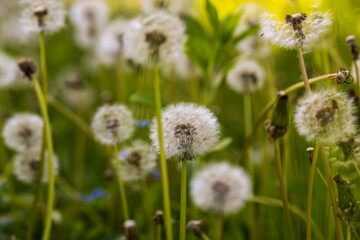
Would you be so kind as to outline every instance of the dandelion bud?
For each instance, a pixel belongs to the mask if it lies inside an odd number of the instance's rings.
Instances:
[[[201,220],[192,220],[187,223],[187,229],[193,233],[199,238],[201,238],[201,236],[203,233],[202,229],[203,221]]]
[[[359,204],[355,199],[350,189],[350,184],[343,178],[338,174],[333,178],[337,185],[338,193],[338,206],[337,215],[346,225],[354,220],[354,216],[359,206]]]
[[[128,220],[124,222],[124,227],[126,231],[126,240],[135,240],[137,239],[136,228],[136,222],[133,220]]]
[[[271,120],[267,120],[265,123],[265,127],[268,132],[270,141],[272,142],[286,134],[289,122],[289,117],[287,103],[288,105],[288,96],[283,92],[279,92],[278,95],[279,98],[274,110],[272,116]]]
[[[23,75],[29,80],[32,80],[33,75],[36,73],[36,67],[35,63],[31,60],[22,58],[18,62],[18,66]]]
[[[163,226],[164,224],[163,212],[161,210],[157,210],[159,211],[156,211],[154,218],[153,218],[155,223],[159,225]]]
[[[314,148],[312,147],[310,147],[305,150],[308,152],[310,163],[312,163],[314,154]]]
[[[355,41],[356,40],[354,35],[349,35],[351,36],[346,37],[346,42],[348,43],[351,53],[353,57],[353,60],[358,60],[359,54],[358,48],[359,49]]]
[[[348,80],[352,77],[349,71],[345,70],[344,68],[340,68],[337,73],[335,79],[337,83],[338,84],[349,83]]]

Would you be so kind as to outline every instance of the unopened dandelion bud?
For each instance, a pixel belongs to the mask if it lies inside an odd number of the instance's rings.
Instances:
[[[314,148],[312,147],[307,148],[306,150],[308,153],[309,158],[310,162],[311,163],[312,163],[314,154]]]
[[[281,137],[286,134],[289,122],[288,106],[288,95],[287,95],[283,92],[279,92],[278,95],[279,98],[274,110],[272,116],[271,120],[267,120],[265,123],[265,127],[268,132],[270,141],[273,141],[280,137]]]
[[[191,232],[195,234],[198,238],[202,238],[201,237],[203,233],[202,227],[203,223],[203,221],[201,220],[192,220],[187,223],[187,229]]]
[[[335,79],[337,83],[337,84],[350,83],[349,80],[349,79],[352,80],[352,77],[350,71],[345,70],[347,69],[341,68],[340,68],[337,73]]]
[[[352,56],[353,56],[353,60],[358,60],[359,54],[359,47],[357,45],[355,40],[356,40],[354,35],[351,35],[346,38],[346,42],[348,43]]]
[[[163,226],[164,224],[163,211],[159,210],[157,211],[156,212],[154,218],[153,218],[155,223],[158,225],[159,225]]]
[[[32,80],[33,75],[36,73],[36,67],[35,63],[31,60],[22,58],[18,62],[18,66],[23,75],[29,80]]]
[[[136,222],[133,220],[128,220],[124,222],[124,227],[126,231],[126,240],[135,240],[137,239],[136,228]]]
[[[358,210],[359,204],[355,199],[353,194],[350,189],[350,184],[343,178],[338,174],[332,179],[336,182],[338,191],[338,204],[337,215],[346,225],[354,220],[354,216],[357,210]]]

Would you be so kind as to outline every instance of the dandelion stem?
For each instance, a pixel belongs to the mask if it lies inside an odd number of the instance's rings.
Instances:
[[[325,178],[319,169],[320,168],[316,168],[318,174],[322,180],[325,186],[328,188],[328,185]]]
[[[182,162],[181,181],[181,192],[180,211],[180,235],[179,240],[185,240],[186,238],[186,212],[187,208],[186,207],[187,179],[187,159],[185,158]]]
[[[356,230],[352,224],[348,224],[350,225],[350,229],[354,236],[355,236],[356,240],[360,240],[360,238],[356,231]]]
[[[280,186],[281,195],[283,206],[285,218],[287,225],[288,225],[291,237],[291,239],[294,239],[294,235],[293,231],[292,226],[288,204],[287,194],[283,178],[282,172],[281,155],[280,148],[280,144],[279,140],[276,140],[275,143],[275,153],[277,172],[278,178]]]
[[[204,233],[202,232],[200,236],[203,240],[210,240],[208,236]]]
[[[319,150],[319,144],[316,144],[314,152],[314,156],[312,160],[311,165],[309,176],[308,187],[307,206],[307,210],[306,229],[306,238],[307,240],[311,240],[311,215],[312,197],[313,185],[315,172],[317,161]]]
[[[360,177],[360,169],[359,169],[357,164],[355,158],[352,157],[353,164],[359,177]]]
[[[306,69],[305,64],[303,57],[303,54],[300,46],[296,49],[298,50],[298,54],[300,67],[302,74],[303,79],[305,88],[307,94],[310,94],[311,92],[310,86],[308,78]]]
[[[47,103],[47,90],[48,86],[47,81],[47,68],[46,59],[45,40],[44,33],[45,32],[41,31],[39,37],[40,50],[41,60],[41,67],[42,77],[43,91],[44,95],[45,103]]]
[[[51,132],[50,123],[46,102],[46,98],[45,98],[38,81],[34,76],[32,80],[34,85],[35,91],[37,96],[44,121],[45,130],[45,134],[46,144],[48,152],[48,194],[46,211],[46,215],[44,231],[42,238],[42,240],[48,240],[50,236],[52,221],[52,214],[54,202],[54,187],[55,183],[54,168],[53,163],[54,165],[54,158],[53,160],[54,155],[53,144]]]
[[[159,223],[157,226],[157,238],[155,239],[160,240],[161,240],[161,226]]]
[[[330,168],[328,160],[323,146],[321,145],[320,144],[320,149],[324,166],[326,178],[327,179],[328,187],[330,194],[330,198],[335,222],[337,238],[339,240],[343,240],[343,237],[342,228],[336,213],[337,211],[337,205],[334,187],[332,180]]]
[[[222,217],[217,217],[216,220],[215,225],[215,229],[214,240],[221,240],[222,235],[223,223],[224,221]]]
[[[357,60],[354,60],[355,71],[356,75],[356,81],[358,93],[359,96],[360,94],[360,82],[359,71],[359,67],[357,63]],[[360,102],[360,97],[359,100]]]
[[[159,142],[160,157],[161,175],[163,193],[164,215],[166,234],[166,239],[169,240],[173,239],[172,230],[171,219],[170,198],[169,189],[168,176],[167,165],[165,157],[165,152],[163,134],[162,124],[161,101],[160,79],[158,67],[155,67],[154,72],[154,90],[155,96],[156,114],[157,126]]]
[[[350,227],[348,224],[347,229],[347,235],[346,240],[351,240],[351,236]]]
[[[119,186],[121,199],[122,203],[123,213],[125,221],[129,219],[128,206],[125,191],[124,185],[121,174],[121,168],[119,159],[118,154],[119,153],[118,148],[116,144],[114,144],[114,149],[115,165],[117,173],[117,178]]]

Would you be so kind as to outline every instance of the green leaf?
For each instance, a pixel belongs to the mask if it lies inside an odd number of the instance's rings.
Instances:
[[[211,152],[221,151],[225,149],[232,143],[233,139],[230,137],[226,137],[219,141],[219,143],[213,148]]]
[[[209,60],[211,57],[212,53],[212,49],[210,43],[207,39],[193,38],[189,38],[186,44],[185,52],[193,63],[203,70],[206,70],[209,64]]]
[[[206,11],[208,19],[215,33],[217,32],[219,24],[219,21],[218,14],[216,9],[213,4],[209,1],[211,0],[206,0]]]
[[[221,42],[224,43],[228,42],[231,38],[232,37],[235,30],[238,25],[239,19],[241,15],[241,13],[236,13],[228,16],[221,22],[220,33]]]
[[[204,28],[199,21],[192,17],[188,15],[187,14],[184,18],[184,19],[186,26],[186,34],[190,37],[205,39],[206,39],[209,37],[207,33],[204,29]]]
[[[234,38],[234,42],[235,44],[241,41],[250,36],[255,34],[260,30],[260,26],[258,25],[254,25],[250,27],[246,30]]]

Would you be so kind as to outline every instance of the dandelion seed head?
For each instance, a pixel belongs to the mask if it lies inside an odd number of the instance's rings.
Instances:
[[[131,112],[126,106],[122,105],[106,105],[99,108],[96,113],[93,119],[92,124],[92,129],[96,139],[100,142],[107,145],[112,145],[126,140],[130,138],[133,134],[135,125],[135,121]]]
[[[328,32],[332,24],[332,18],[330,12],[323,13],[319,12],[315,12],[308,15],[303,13],[300,13],[292,15],[287,15],[284,20],[279,21],[274,14],[267,13],[262,16],[261,25],[262,29],[261,31],[263,38],[268,40],[275,45],[288,49],[295,49],[299,47],[303,47],[310,48],[314,44],[327,32]]]
[[[92,46],[95,42],[99,34],[99,33],[106,24],[108,20],[108,16],[109,12],[108,6],[105,1],[99,0],[78,0],[72,4],[70,12],[70,19],[74,25],[76,29],[76,37],[79,44],[86,47]]]
[[[221,162],[219,163],[214,163],[207,166],[197,174],[195,176],[191,181],[191,196],[195,204],[200,208],[204,210],[209,211],[217,215],[227,215],[238,212],[244,205],[251,195],[251,183],[249,178],[242,168],[233,166],[225,162]]]
[[[19,74],[17,63],[15,60],[2,53],[0,53],[0,88],[6,87],[14,83],[16,80]]]
[[[296,127],[300,135],[305,136],[308,141],[317,141],[326,144],[333,144],[337,143],[342,139],[346,137],[352,137],[356,132],[356,126],[355,107],[353,106],[353,102],[348,100],[346,94],[341,92],[338,92],[334,89],[315,92],[300,99],[297,105],[294,119]]]
[[[31,114],[25,113],[21,113],[23,114],[18,114],[9,119],[6,123],[3,129],[3,137],[6,145],[10,148],[16,151],[21,152],[31,152],[35,151],[35,152],[40,150],[42,141],[43,121],[38,115]]]
[[[166,65],[170,62],[174,62],[179,55],[183,52],[183,47],[186,40],[185,31],[185,27],[182,21],[177,17],[164,12],[160,11],[143,18],[138,24],[133,24],[131,31],[128,31],[124,38],[124,53],[127,58],[133,60],[136,64],[149,65],[155,64]]]
[[[212,149],[218,141],[220,132],[220,126],[214,114],[207,108],[190,103],[180,103],[169,106],[163,110],[162,116],[163,130],[165,150],[165,154],[168,159],[173,157],[182,160],[185,158],[189,160]],[[151,132],[150,137],[155,148],[159,152],[158,132],[156,120],[154,119],[151,126]]]
[[[39,172],[40,166],[40,156],[39,152],[28,152],[24,153],[17,154],[14,158],[14,166],[13,170],[16,177],[21,181],[28,184],[35,184]],[[45,152],[44,159],[43,173],[42,180],[44,183],[48,181],[48,154],[49,153]],[[59,170],[58,158],[55,154],[53,160],[54,174],[57,175]]]
[[[235,65],[229,72],[227,76],[227,82],[228,86],[238,93],[251,92],[261,87],[264,81],[264,73],[262,68],[256,61],[252,60],[239,60]]]
[[[44,31],[45,32],[55,32],[59,30],[64,27],[65,15],[64,5],[63,2],[52,0],[23,0],[22,3],[25,7],[22,13],[22,17],[20,21],[25,32],[36,32],[36,33]]]
[[[188,0],[143,0],[142,2],[142,6],[144,13],[149,14],[156,13],[154,12],[161,11],[166,11],[172,14],[179,15],[181,15],[189,12],[189,9],[191,9],[191,4],[192,2]]]

